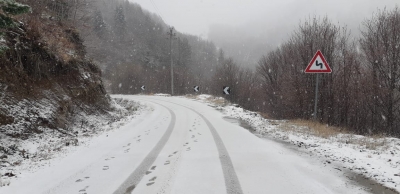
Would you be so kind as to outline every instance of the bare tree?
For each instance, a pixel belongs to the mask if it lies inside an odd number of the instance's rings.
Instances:
[[[238,65],[234,62],[232,58],[229,58],[225,60],[216,68],[216,71],[212,79],[213,85],[213,94],[220,96],[222,95],[224,85],[225,86],[227,86],[231,88],[231,94],[227,97],[230,101],[234,102],[237,98],[239,79],[238,80],[239,73],[239,69]]]
[[[362,50],[363,50],[373,77],[371,85],[373,85],[374,95],[374,128],[381,127],[387,128],[387,133],[394,135],[398,135],[400,131],[395,131],[399,128],[400,94],[399,92],[400,88],[399,80],[400,76],[399,68],[400,62],[400,35],[400,11],[398,7],[391,11],[381,10],[370,19],[364,22],[364,28],[362,32],[362,37],[360,41]],[[384,126],[379,124],[384,122]]]

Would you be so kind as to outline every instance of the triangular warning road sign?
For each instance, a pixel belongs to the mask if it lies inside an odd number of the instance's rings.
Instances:
[[[331,73],[332,71],[325,59],[320,50],[318,50],[309,64],[305,70],[305,73]]]

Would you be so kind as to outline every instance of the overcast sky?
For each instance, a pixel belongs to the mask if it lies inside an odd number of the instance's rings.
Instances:
[[[360,23],[364,18],[368,17],[379,8],[383,9],[384,7],[393,8],[396,4],[400,4],[400,0],[302,0],[129,0],[139,4],[144,8],[161,16],[167,24],[172,25],[179,31],[195,35],[199,35],[205,38],[208,36],[209,29],[211,25],[220,24],[233,27],[251,26],[255,28],[251,31],[259,31],[259,33],[263,33],[274,27],[274,25],[280,26],[285,25],[296,25],[302,19],[311,15],[328,15],[333,21],[352,25],[356,23]]]
[[[327,16],[332,22],[341,26],[347,26],[354,38],[358,38],[362,27],[362,22],[367,18],[371,18],[374,13],[379,9],[393,9],[396,5],[400,6],[400,0],[129,0],[137,3],[149,11],[161,16],[168,25],[172,25],[180,32],[196,35],[214,42],[216,46],[223,49],[226,55],[234,58],[240,65],[244,65],[248,67],[255,67],[261,56],[274,49],[281,44],[289,39],[294,30],[298,28],[299,22],[314,16]]]

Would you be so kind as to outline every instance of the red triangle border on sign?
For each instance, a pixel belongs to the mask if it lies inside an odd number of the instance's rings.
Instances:
[[[310,62],[308,66],[307,67],[304,72],[307,73],[331,73],[332,71],[329,65],[326,61],[325,58],[320,50],[318,50],[311,61]],[[310,70],[311,67],[319,55],[322,60],[322,61],[326,68],[326,70]]]

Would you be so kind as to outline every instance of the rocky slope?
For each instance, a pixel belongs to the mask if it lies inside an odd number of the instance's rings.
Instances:
[[[18,165],[18,161],[10,161],[6,159],[17,155],[21,160],[30,156],[23,144],[31,139],[41,139],[45,134],[52,133],[55,139],[43,139],[42,142],[69,142],[75,142],[75,138],[91,125],[87,118],[93,116],[103,117],[103,120],[115,120],[115,114],[111,113],[116,106],[110,106],[111,100],[103,86],[100,69],[86,57],[86,52],[80,35],[71,23],[57,19],[51,11],[44,9],[39,12],[34,10],[27,14],[11,16],[13,24],[0,29],[0,44],[1,48],[0,57],[0,168],[11,165]],[[8,14],[2,9],[0,15],[4,16]]]

